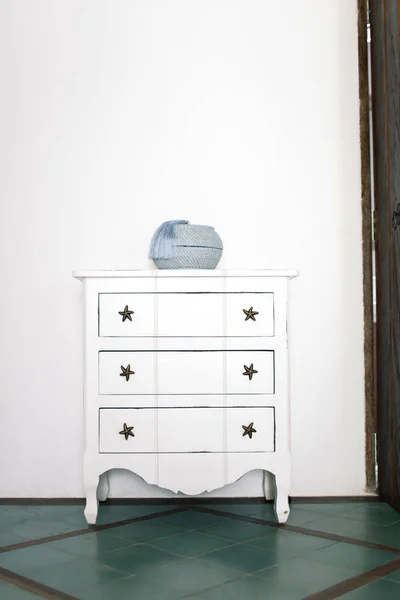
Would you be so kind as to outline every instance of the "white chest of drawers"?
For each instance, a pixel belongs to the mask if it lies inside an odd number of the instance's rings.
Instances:
[[[288,280],[298,274],[294,271],[177,271],[76,271],[73,276],[84,282],[84,334],[85,338],[84,397],[85,432],[83,466],[86,501],[85,516],[89,523],[96,523],[99,500],[106,500],[109,489],[107,473],[114,468],[132,470],[147,482],[174,491],[192,495],[218,488],[235,481],[252,469],[263,469],[275,475],[275,511],[279,523],[285,522],[289,514],[290,462],[288,361],[287,295]]]

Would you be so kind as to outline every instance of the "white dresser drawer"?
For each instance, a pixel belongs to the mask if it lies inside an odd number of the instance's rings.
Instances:
[[[226,351],[226,386],[225,390],[226,394],[273,394],[275,386],[274,379],[274,352],[266,350],[249,350],[245,351]]]
[[[139,394],[188,395],[215,394],[274,394],[274,351],[247,350],[245,351],[139,351],[131,352],[105,351],[99,352],[99,393],[111,395],[116,394],[132,395]]]
[[[262,336],[269,337],[274,336],[274,293],[227,293],[226,310],[226,336],[233,337],[257,337]]]
[[[108,293],[99,295],[99,337],[198,337],[266,337],[274,335],[274,293],[191,293],[139,293],[117,294]]]
[[[156,452],[160,453],[225,452],[275,452],[275,435],[274,408],[224,408],[148,409],[137,409],[133,408],[121,409],[100,408],[100,438],[99,449],[100,453],[141,453]],[[158,433],[158,447],[155,447],[155,432],[156,428]]]
[[[155,366],[155,353],[151,351],[138,352],[100,351],[99,356],[99,394],[156,394]]]
[[[158,451],[163,453],[176,452],[182,453],[191,452],[221,452],[225,449],[223,447],[224,421],[224,408],[210,408],[206,409],[196,408],[186,408],[176,409],[172,408],[170,409],[158,409]]]
[[[147,453],[152,453],[156,451],[155,436],[154,413],[154,409],[100,409],[99,414],[99,453],[130,453],[134,452]]]
[[[274,452],[275,448],[275,410],[271,407],[259,407],[255,408],[229,408],[226,410],[227,428],[227,452]]]
[[[275,451],[275,430],[274,407],[266,408],[210,408],[158,409],[158,452],[271,452]],[[224,446],[224,437],[226,441]]]
[[[104,337],[150,337],[155,335],[154,323],[155,295],[151,293],[123,294],[108,293],[104,294],[99,294],[99,336]]]

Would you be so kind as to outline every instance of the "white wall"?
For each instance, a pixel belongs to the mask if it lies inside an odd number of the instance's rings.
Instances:
[[[82,436],[82,287],[71,275],[74,268],[148,268],[147,249],[152,232],[164,219],[181,218],[215,226],[226,244],[221,268],[299,268],[301,276],[291,284],[293,496],[361,494],[364,489],[364,417],[361,237],[356,0],[121,0],[0,0],[1,87],[0,100],[0,170],[1,226],[0,320],[1,460],[0,497],[82,496],[81,468]],[[167,495],[131,475],[120,473],[113,478],[112,495]],[[214,495],[261,495],[261,473],[255,472]]]

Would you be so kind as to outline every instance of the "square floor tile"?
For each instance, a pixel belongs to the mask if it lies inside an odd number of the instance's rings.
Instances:
[[[304,593],[286,586],[266,581],[255,576],[248,576],[202,592],[200,595],[190,596],[186,597],[195,600],[242,600],[247,597],[253,600],[300,600],[304,598]]]
[[[228,567],[200,557],[200,558],[189,559],[155,570],[148,576],[154,584],[161,585],[165,585],[166,589],[181,591],[181,596],[184,595],[203,592],[204,590],[237,578],[244,575]]]
[[[221,565],[249,574],[273,565],[277,564],[277,555],[273,552],[243,543],[214,551],[204,556],[203,559],[215,565]]]
[[[0,505],[0,529],[7,527],[7,528],[17,523],[33,517],[35,515],[28,508],[20,506]]]
[[[229,546],[237,543],[221,538],[217,538],[210,535],[206,535],[198,531],[185,531],[185,532],[150,542],[150,545],[172,553],[186,557],[192,557],[206,554],[215,550]]]
[[[304,556],[336,543],[338,543],[331,540],[302,534],[285,531],[286,530],[275,530],[275,534],[254,539],[249,540],[247,543],[258,548],[267,550],[275,555],[277,559],[276,562],[298,556]]]
[[[151,570],[182,560],[182,558],[165,551],[142,544],[127,547],[104,554],[98,560],[99,562],[117,570],[119,570],[131,575],[141,573],[145,571]]]
[[[50,568],[53,566],[73,559],[73,557],[56,549],[47,547],[46,544],[10,551],[0,554],[0,567],[19,573],[22,573],[28,569],[42,568],[43,567]]]
[[[110,581],[101,585],[74,590],[74,596],[82,600],[177,600],[182,598],[182,593],[175,589],[170,589],[164,584],[159,584],[152,581],[151,577],[135,576],[131,576],[122,579]]]
[[[141,543],[151,542],[151,541],[180,533],[183,533],[184,529],[169,525],[152,520],[150,521],[142,521],[109,529],[106,531],[114,536],[119,537],[132,541],[132,543],[136,542]]]
[[[245,512],[240,513],[239,511],[234,511],[238,514],[244,514],[248,516],[257,518],[264,519],[273,523],[276,523],[276,517],[274,512],[274,508],[273,504],[269,503],[263,504],[250,504],[247,506],[245,506]]]
[[[77,557],[84,557],[93,559],[100,558],[103,554],[129,546],[137,544],[138,543],[128,539],[117,537],[106,532],[95,532],[55,541],[47,543],[45,547],[54,548]]]
[[[283,562],[262,571],[257,572],[257,576],[261,577],[277,585],[288,586],[303,592],[305,595],[317,592],[359,574],[358,570],[349,568],[310,561],[305,558],[297,558]]]
[[[76,589],[96,585],[102,585],[107,582],[125,577],[126,573],[110,568],[104,565],[80,558],[80,559],[69,561],[65,563],[33,569],[27,569],[23,571],[23,575],[35,581],[64,592],[73,594]]]

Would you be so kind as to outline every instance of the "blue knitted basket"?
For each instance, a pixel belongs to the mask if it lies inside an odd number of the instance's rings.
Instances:
[[[171,221],[162,224],[153,235],[149,256],[159,269],[215,269],[222,255],[223,247],[222,241],[212,226],[194,225],[184,221]]]

